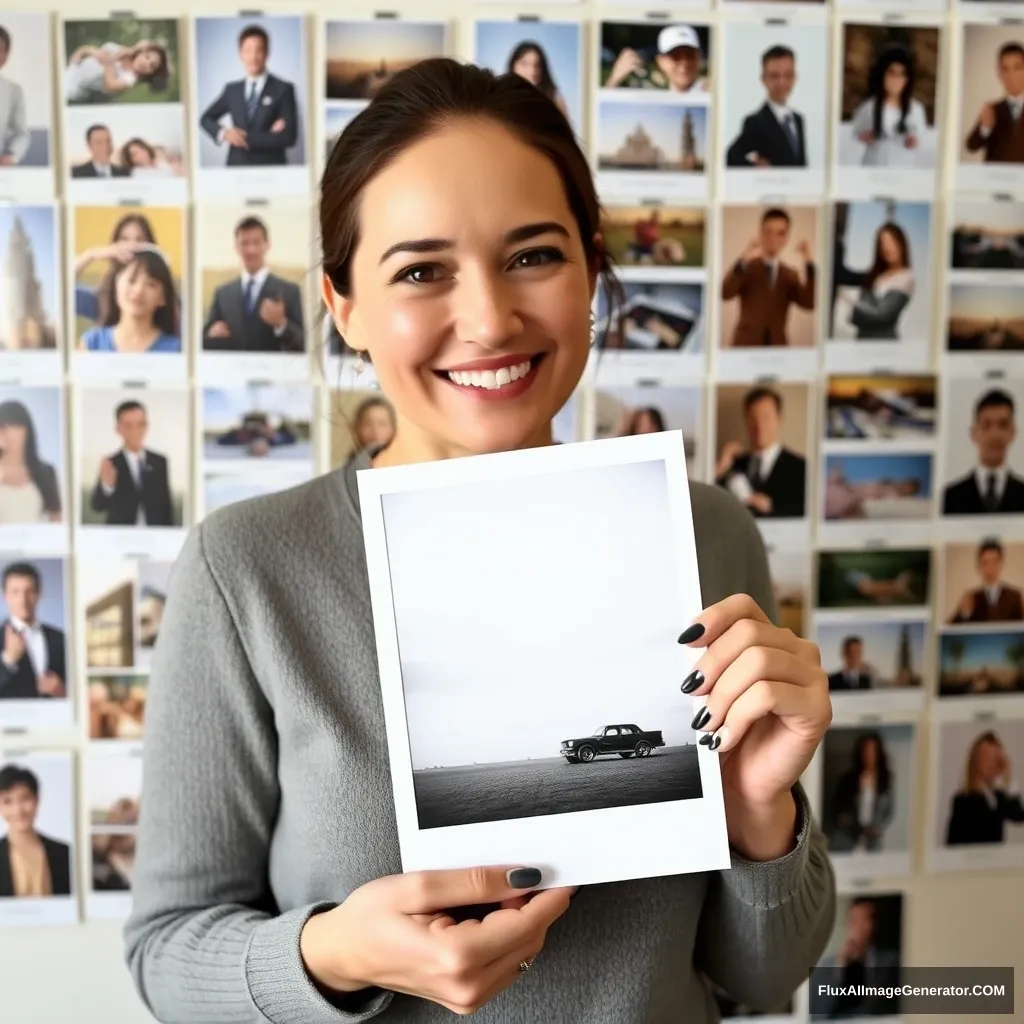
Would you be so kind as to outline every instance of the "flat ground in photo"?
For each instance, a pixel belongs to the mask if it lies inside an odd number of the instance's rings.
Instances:
[[[659,748],[644,758],[599,757],[588,763],[570,764],[560,757],[419,770],[413,773],[419,825],[423,829],[473,824],[537,816],[693,799],[703,797],[696,744]]]

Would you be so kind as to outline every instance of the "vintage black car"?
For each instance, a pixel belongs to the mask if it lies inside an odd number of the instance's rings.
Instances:
[[[589,736],[565,740],[561,742],[560,753],[570,764],[593,761],[597,756],[616,755],[624,758],[649,756],[653,748],[666,746],[661,731],[643,731],[634,723],[604,725]]]

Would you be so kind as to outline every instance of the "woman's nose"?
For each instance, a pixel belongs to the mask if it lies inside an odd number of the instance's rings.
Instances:
[[[460,338],[490,348],[500,347],[523,331],[523,322],[515,311],[514,290],[507,282],[479,275],[461,280],[456,295],[456,327]]]

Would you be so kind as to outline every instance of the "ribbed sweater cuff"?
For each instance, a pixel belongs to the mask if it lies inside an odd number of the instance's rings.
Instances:
[[[749,861],[733,850],[731,854],[731,870],[720,872],[724,885],[731,894],[746,904],[760,910],[770,910],[789,902],[804,882],[809,858],[813,819],[810,805],[802,786],[797,784],[792,791],[797,804],[797,830],[795,847],[790,852],[775,860],[759,862]]]
[[[262,923],[253,934],[246,954],[244,970],[249,993],[254,1003],[269,1024],[353,1024],[371,1019],[387,1007],[394,995],[389,992],[381,992],[352,1010],[343,1010],[331,1004],[318,990],[307,973],[300,952],[300,935],[307,920],[315,914],[331,909],[335,904],[318,903],[290,911]]]

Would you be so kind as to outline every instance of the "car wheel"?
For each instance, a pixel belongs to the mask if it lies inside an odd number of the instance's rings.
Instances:
[[[579,760],[586,763],[592,761],[595,756],[595,751],[593,747],[589,746],[584,746],[578,749],[577,754]]]
[[[640,741],[635,748],[636,757],[647,757],[651,752],[651,745],[646,741]]]

